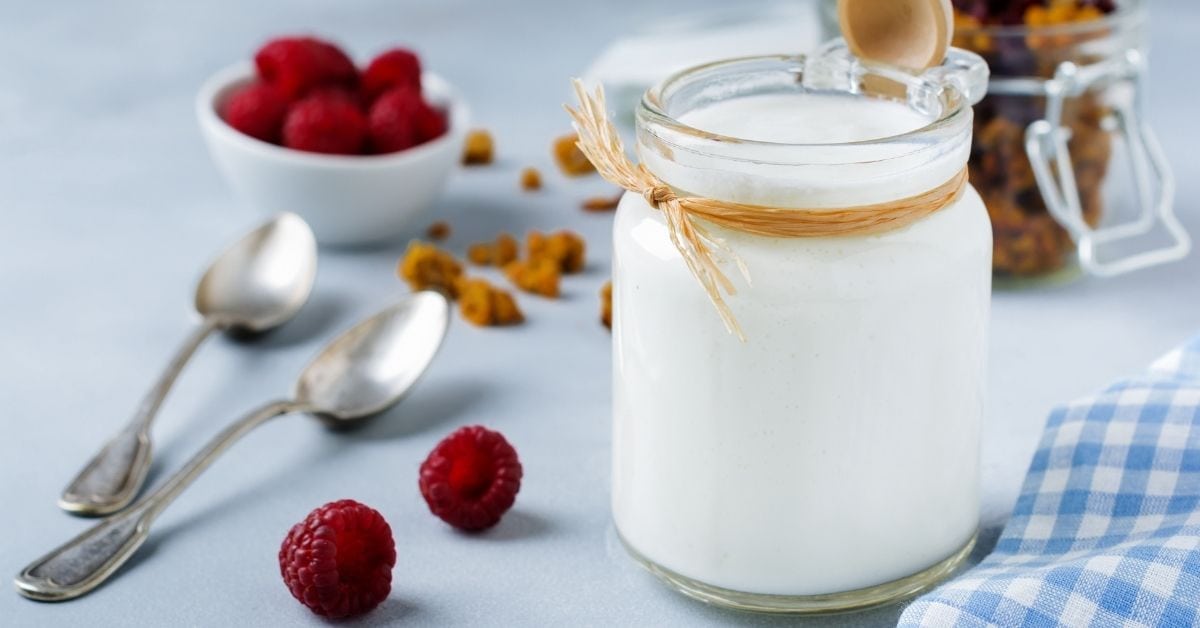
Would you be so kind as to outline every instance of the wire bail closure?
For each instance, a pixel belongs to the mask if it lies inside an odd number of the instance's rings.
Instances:
[[[1080,265],[1088,272],[1105,278],[1185,258],[1191,249],[1191,239],[1173,212],[1176,180],[1154,133],[1144,121],[1144,92],[1145,60],[1140,52],[1131,48],[1120,56],[1096,63],[1081,66],[1071,62],[1060,63],[1053,78],[1041,83],[1040,90],[1047,97],[1045,117],[1034,122],[1026,129],[1026,149],[1039,190],[1050,213],[1075,242]],[[1093,228],[1085,221],[1068,145],[1072,132],[1062,123],[1065,99],[1085,94],[1093,85],[1121,81],[1131,83],[1133,91],[1132,103],[1113,104],[1113,116],[1120,134],[1129,150],[1139,206],[1138,216],[1129,221],[1101,228]],[[1172,244],[1105,261],[1096,253],[1099,247],[1145,235],[1154,229],[1160,223],[1172,240]],[[1034,86],[1028,84],[1014,85],[1012,91],[1019,92]],[[1002,83],[993,93],[1009,92]]]

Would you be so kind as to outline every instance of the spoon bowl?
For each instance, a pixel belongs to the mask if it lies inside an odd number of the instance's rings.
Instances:
[[[294,214],[284,213],[245,236],[222,253],[202,276],[195,295],[195,308],[205,318],[220,321],[222,326],[250,332],[262,332],[277,326],[292,318],[308,299],[315,277],[317,262],[317,245],[312,231],[304,221]]]
[[[435,356],[442,343],[449,322],[449,302],[438,292],[420,292],[356,325],[333,341],[306,367],[296,383],[294,400],[308,407],[311,413],[330,423],[343,424],[380,413],[398,402],[414,384]]]

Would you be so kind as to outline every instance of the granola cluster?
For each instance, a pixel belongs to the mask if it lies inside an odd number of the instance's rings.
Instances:
[[[1045,115],[1045,97],[1026,95],[993,94],[976,106],[973,148],[969,162],[971,184],[980,192],[990,215],[994,234],[993,271],[999,276],[1027,277],[1049,274],[1065,266],[1075,247],[1067,232],[1053,219],[1037,186],[1025,147],[1025,128]],[[986,58],[994,78],[1050,78],[1064,60],[1083,65],[1100,60],[1083,44],[1108,36],[1109,30],[1100,20],[1116,8],[1109,0],[1024,0],[1020,2],[985,0],[955,0],[955,46],[971,50]],[[1103,186],[1111,155],[1112,137],[1104,124],[1110,113],[1103,91],[1096,90],[1066,101],[1061,122],[1070,132],[1069,147],[1085,221],[1095,226],[1103,214]],[[1097,22],[1095,28],[1056,28],[1061,26]],[[1022,26],[1025,30],[994,30],[994,26]]]
[[[492,241],[472,244],[467,251],[467,257],[474,265],[499,267],[510,282],[521,291],[549,298],[558,298],[561,275],[581,272],[585,265],[585,242],[578,234],[564,230],[548,234],[532,230],[528,235],[523,259],[517,240],[509,234],[501,233]],[[457,301],[463,318],[474,324],[482,326],[512,325],[523,321],[524,317],[511,293],[496,287],[485,279],[466,275],[463,264],[451,253],[427,242],[413,241],[398,266],[398,273],[413,290],[436,289]]]
[[[562,230],[551,233],[532,231],[527,234],[524,245],[509,233],[500,233],[492,240],[470,244],[465,251],[466,261],[475,266],[496,268],[516,288],[527,293],[549,298],[559,298],[562,276],[581,272],[586,264],[586,244],[582,237],[571,231]],[[498,287],[485,278],[467,275],[464,265],[454,254],[429,242],[413,241],[398,264],[397,273],[413,290],[438,290],[457,302],[460,313],[465,320],[479,326],[515,325],[525,320],[513,293]],[[560,171],[569,178],[595,173],[595,168],[578,147],[576,133],[557,137],[552,144],[552,156]],[[491,164],[495,158],[495,141],[486,129],[474,129],[468,133],[463,146],[462,164],[474,166]],[[519,185],[523,191],[536,191],[543,187],[542,173],[532,166],[520,170]],[[582,203],[583,210],[595,212],[614,210],[621,196],[588,198]],[[426,235],[431,241],[441,242],[451,237],[452,227],[444,221],[437,221],[428,228]],[[602,322],[609,327],[611,318],[611,285],[607,284],[601,294]]]

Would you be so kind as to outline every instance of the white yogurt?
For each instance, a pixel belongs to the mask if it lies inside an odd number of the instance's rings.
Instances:
[[[749,339],[743,344],[727,333],[704,293],[671,244],[662,216],[637,195],[626,195],[616,215],[614,253],[614,416],[613,505],[615,524],[628,545],[654,563],[704,584],[741,592],[803,596],[844,592],[893,581],[922,571],[954,554],[972,539],[978,522],[979,437],[990,282],[991,233],[984,205],[972,188],[957,203],[907,228],[871,237],[772,239],[715,229],[747,263],[754,282],[727,300]],[[712,162],[642,147],[641,158],[660,178],[689,193],[744,202],[803,207],[842,207],[910,196],[947,181],[965,165],[969,142],[918,150],[902,139],[863,148],[861,164],[772,165],[753,162]],[[776,143],[845,143],[901,135],[929,122],[900,104],[862,98],[783,94],[737,98],[685,114],[680,121],[710,133]],[[751,144],[737,148],[750,161],[765,149]]]

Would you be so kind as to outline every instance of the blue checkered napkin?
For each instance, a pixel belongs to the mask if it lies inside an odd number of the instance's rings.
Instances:
[[[1200,338],[1158,360],[1146,374],[1117,384],[1097,396],[1079,400],[1056,410],[1050,418],[1012,515],[992,554],[970,571],[915,601],[900,617],[900,626],[1191,626],[1200,624]]]

